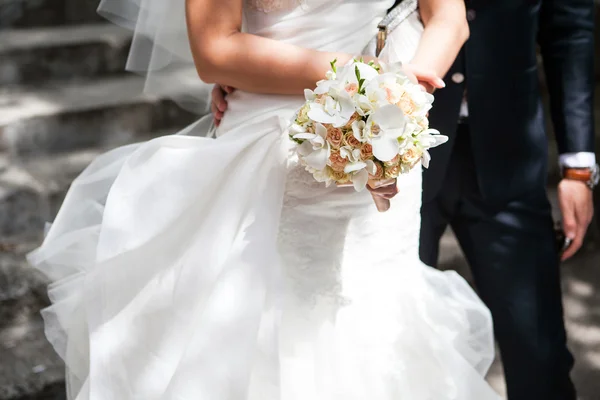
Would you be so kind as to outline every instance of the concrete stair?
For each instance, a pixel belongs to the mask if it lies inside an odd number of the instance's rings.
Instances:
[[[21,156],[62,152],[87,147],[104,146],[112,143],[116,145],[125,143],[134,139],[137,134],[159,130],[193,121],[194,117],[170,101],[141,93],[145,79],[131,75],[120,76],[73,83],[53,83],[31,90],[10,90],[0,94],[0,148],[12,155]]]
[[[49,304],[46,294],[47,279],[26,263],[25,255],[40,244],[46,221],[52,221],[73,179],[98,155],[115,147],[175,132],[197,118],[167,99],[142,93],[144,79],[124,71],[132,36],[130,32],[108,23],[96,15],[97,0],[4,0],[0,6],[0,400],[64,400],[64,365],[44,337],[40,310]]]
[[[0,10],[0,29],[12,28],[69,25],[102,21],[102,18],[98,16],[96,12],[99,2],[98,0],[3,0]]]
[[[132,36],[131,32],[108,23],[88,24],[90,25],[61,26],[8,30],[0,33],[0,87],[20,85],[33,85],[42,84],[49,80],[79,80],[123,73]]]

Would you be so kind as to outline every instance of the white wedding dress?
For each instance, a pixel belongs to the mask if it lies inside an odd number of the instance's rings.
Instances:
[[[69,400],[494,400],[499,399],[483,378],[494,356],[491,315],[465,281],[453,272],[440,272],[423,265],[418,258],[421,188],[420,167],[399,179],[400,194],[392,200],[390,211],[379,214],[368,191],[357,193],[351,188],[324,187],[298,165],[282,128],[304,100],[300,97],[251,94],[237,91],[229,99],[229,108],[215,138],[206,138],[206,130],[200,122],[178,134],[116,149],[98,158],[76,179],[42,246],[30,255],[30,261],[53,279],[49,291],[53,304],[43,312],[47,335],[67,365]],[[376,32],[376,25],[394,0],[307,0],[297,4],[290,0],[250,0],[245,9],[245,25],[248,32],[307,47],[359,54]]]

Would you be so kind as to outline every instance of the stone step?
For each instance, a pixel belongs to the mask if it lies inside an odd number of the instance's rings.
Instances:
[[[123,72],[124,70],[132,35],[130,31],[118,27],[112,24],[104,23],[86,25],[28,29],[8,30],[0,33],[0,86],[15,85],[35,85],[51,80],[79,80]]]
[[[29,265],[25,259],[26,254],[38,246],[42,239],[45,223],[53,220],[73,179],[99,154],[121,143],[112,143],[106,148],[85,149],[35,158],[19,163],[14,160],[0,159],[0,360],[0,400],[65,400],[64,365],[44,336],[43,325],[39,311],[50,304],[46,294],[48,279]],[[137,136],[141,140],[173,133],[175,129]]]
[[[64,365],[44,336],[43,325],[39,310],[47,306],[49,302],[46,294],[47,280],[25,262],[24,254],[34,248],[36,242],[24,241],[10,251],[0,251],[0,361],[0,399],[5,400],[45,399],[50,400],[65,400],[64,379]]]
[[[23,242],[27,243],[40,241],[43,236],[44,227],[47,222],[53,221],[72,181],[99,155],[110,149],[137,141],[148,140],[155,137],[175,133],[179,128],[173,128],[168,130],[137,135],[136,137],[116,137],[110,142],[95,148],[80,149],[57,154],[45,155],[30,158],[16,159],[6,155],[0,156],[0,251],[12,251],[17,244]],[[0,300],[2,295],[0,287]]]
[[[0,9],[0,29],[30,27],[53,26],[77,24],[91,22],[98,22],[104,20],[96,12],[99,2],[98,0],[3,0]]]
[[[139,134],[156,131],[172,127],[181,127],[195,120],[197,116],[183,110],[172,101],[163,99],[142,93],[144,81],[141,77],[128,75],[121,77],[107,78],[86,82],[54,84],[32,91],[10,90],[0,93],[0,151],[4,151],[14,156],[32,156],[70,151],[77,149],[102,147],[108,143],[127,141]]]

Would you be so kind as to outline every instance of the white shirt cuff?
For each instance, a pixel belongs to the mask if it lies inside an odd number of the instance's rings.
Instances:
[[[594,153],[590,152],[580,152],[576,153],[564,153],[559,156],[559,163],[561,167],[572,168],[589,168],[593,167],[596,163],[596,158]]]

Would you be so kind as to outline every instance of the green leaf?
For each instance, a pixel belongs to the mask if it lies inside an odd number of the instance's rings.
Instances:
[[[337,58],[330,62],[330,63],[332,71],[335,73],[337,72],[336,64],[337,62]]]

